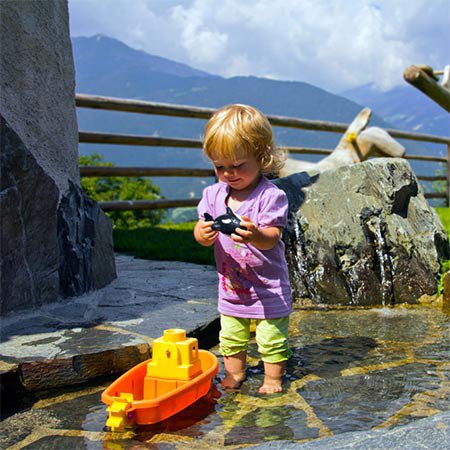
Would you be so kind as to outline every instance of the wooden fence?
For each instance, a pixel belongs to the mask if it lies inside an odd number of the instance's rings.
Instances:
[[[76,94],[76,107],[115,111],[203,119],[208,119],[216,110],[212,108],[197,107],[159,103],[146,101]],[[168,137],[158,137],[79,131],[79,143],[167,147],[202,148],[202,141],[193,139],[184,139]],[[432,192],[424,194],[428,198],[445,198],[448,207],[450,203],[450,138],[425,134],[415,133],[392,129],[385,129],[389,134],[395,138],[441,144],[446,145],[446,157],[422,155],[405,155],[405,159],[446,163],[446,175],[438,176],[425,176],[419,175],[418,179],[424,181],[446,181],[446,192]],[[205,177],[214,176],[214,171],[209,169],[164,168],[146,167],[123,167],[81,166],[80,175],[84,177],[103,176],[132,176]],[[196,206],[200,199],[196,199],[115,201],[107,202],[100,202],[100,206],[106,211],[151,209]],[[268,119],[273,126],[277,126],[326,132],[342,133],[346,131],[348,124],[314,120],[310,120],[272,115],[267,115]],[[301,147],[284,147],[292,154],[306,154],[327,155],[331,153],[332,149]]]

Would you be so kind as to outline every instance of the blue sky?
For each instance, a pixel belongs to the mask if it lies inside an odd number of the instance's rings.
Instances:
[[[228,77],[239,75],[251,75],[286,80],[305,81],[333,92],[337,92],[364,84],[374,82],[383,90],[405,83],[402,77],[404,69],[412,64],[427,64],[438,70],[450,63],[450,0],[69,0],[71,36],[91,36],[99,33],[119,39],[134,48],[177,61],[208,72]]]

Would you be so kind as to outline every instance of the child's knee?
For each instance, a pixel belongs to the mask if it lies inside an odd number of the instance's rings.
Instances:
[[[249,326],[251,320],[221,315],[221,329],[219,337],[220,339],[220,350],[223,356],[231,356],[247,350],[250,335]]]
[[[292,353],[288,345],[288,331],[289,317],[284,317],[282,318],[261,320],[261,321],[257,326],[256,335],[256,339],[258,346],[258,350],[261,355],[262,361],[270,363],[279,363],[288,360]]]

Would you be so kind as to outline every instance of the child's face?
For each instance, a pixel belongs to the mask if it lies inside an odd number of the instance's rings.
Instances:
[[[232,189],[240,191],[247,189],[253,189],[258,184],[260,176],[260,169],[259,164],[253,155],[247,155],[243,153],[236,153],[236,160],[228,160],[216,155],[212,161],[214,165],[217,178],[221,181],[229,185]]]

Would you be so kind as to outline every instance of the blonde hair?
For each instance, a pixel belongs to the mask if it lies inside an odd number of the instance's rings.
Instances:
[[[286,160],[286,153],[275,146],[272,128],[264,114],[257,109],[247,105],[233,104],[224,107],[216,111],[206,125],[203,146],[204,152],[211,160],[218,156],[230,160],[236,161],[236,151],[242,151],[247,155],[253,155],[258,162],[262,173],[277,175]]]

